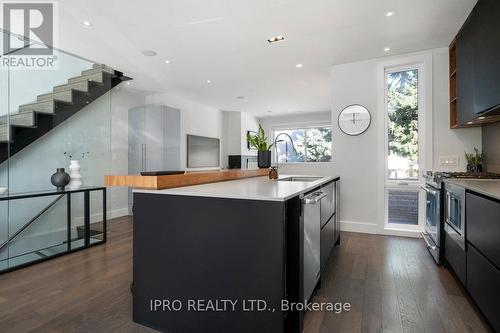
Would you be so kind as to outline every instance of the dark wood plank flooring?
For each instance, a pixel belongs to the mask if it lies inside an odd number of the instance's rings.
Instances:
[[[338,315],[332,312],[320,312],[306,313],[304,333],[329,332],[489,332],[488,328],[451,274],[433,263],[421,240],[416,239],[348,233],[342,233],[342,243],[329,260],[326,274],[322,279],[322,288],[316,291],[313,301],[350,302],[352,310]],[[108,243],[0,276],[0,332],[152,332],[152,330],[132,322],[130,285],[132,272],[132,224],[130,218],[121,218],[111,221]]]

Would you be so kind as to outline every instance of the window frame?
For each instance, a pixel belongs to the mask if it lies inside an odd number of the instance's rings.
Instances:
[[[330,128],[331,132],[331,144],[332,156],[329,161],[307,161],[307,148],[305,151],[305,156],[304,154],[305,162],[279,162],[280,165],[284,165],[289,164],[294,165],[301,164],[299,165],[308,164],[313,164],[313,165],[325,163],[333,163],[333,127],[331,122],[313,122],[309,123],[303,123],[285,124],[275,125],[271,127],[273,143],[276,137],[275,131],[299,130],[304,129],[302,130],[317,128],[322,128],[326,127]],[[272,156],[273,163],[276,163],[276,152]],[[307,143],[307,135],[305,130],[304,132],[304,139]],[[273,148],[276,149],[276,147]]]
[[[385,195],[378,195],[376,201],[380,207],[386,207],[377,211],[377,232],[381,234],[400,236],[419,237],[425,224],[425,212],[424,205],[420,205],[419,227],[413,228],[405,228],[401,225],[387,225],[386,188],[399,187],[397,182],[390,184],[386,181],[387,159],[386,159],[388,147],[386,133],[386,96],[385,73],[388,68],[393,69],[399,67],[412,67],[417,64],[421,64],[423,72],[419,77],[423,80],[424,86],[421,91],[423,102],[419,118],[425,125],[423,129],[419,129],[419,136],[420,144],[424,146],[424,150],[420,149],[420,159],[419,181],[414,185],[423,184],[424,181],[422,175],[424,171],[433,166],[433,158],[434,148],[432,144],[433,140],[433,109],[434,105],[433,96],[433,54],[429,52],[423,52],[404,57],[394,57],[378,62],[377,63],[377,85],[378,89],[377,98],[377,108],[378,112],[381,116],[376,118],[376,123],[379,129],[377,133],[379,155],[385,156],[377,161],[378,169],[378,189]],[[444,48],[442,52],[447,52]]]

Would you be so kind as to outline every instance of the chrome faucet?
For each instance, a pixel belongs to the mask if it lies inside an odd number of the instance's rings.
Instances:
[[[278,138],[282,135],[284,135],[288,137],[291,143],[293,150],[293,152],[297,155],[298,155],[297,151],[294,145],[293,140],[289,134],[285,133],[281,133],[276,136],[273,144],[274,146],[275,152],[275,156],[276,168],[278,171],[279,165],[279,160],[277,143],[279,142],[283,142],[285,140],[278,140]]]

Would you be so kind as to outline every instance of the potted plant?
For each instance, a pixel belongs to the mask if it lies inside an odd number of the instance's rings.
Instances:
[[[474,153],[467,154],[469,153],[465,152],[465,156],[467,163],[467,172],[482,172],[482,164],[484,156],[482,152],[480,153],[478,149],[474,146]]]
[[[258,168],[269,168],[271,165],[271,149],[274,144],[268,144],[268,139],[265,135],[263,128],[259,124],[259,129],[257,135],[252,135],[247,131],[247,139],[251,147],[255,148],[258,152]]]

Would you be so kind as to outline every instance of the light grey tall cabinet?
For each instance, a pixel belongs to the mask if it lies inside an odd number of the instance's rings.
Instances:
[[[138,174],[143,171],[153,171],[180,170],[180,110],[163,105],[148,105],[129,109],[128,116],[129,123],[128,136],[129,151],[128,154],[128,174]],[[129,194],[129,213],[132,213],[132,204],[133,197],[130,189]]]

